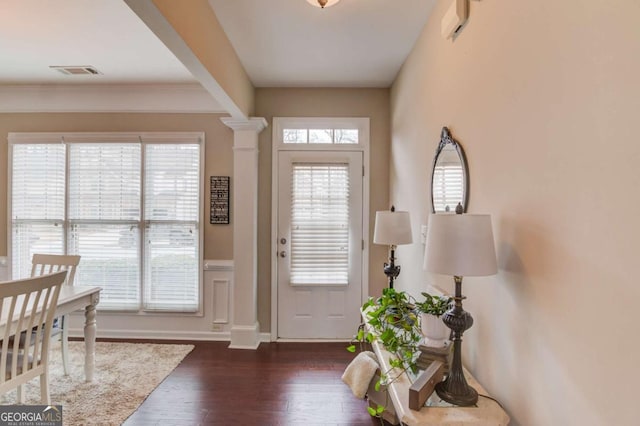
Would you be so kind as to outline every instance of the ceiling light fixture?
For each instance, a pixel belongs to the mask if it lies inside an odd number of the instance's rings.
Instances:
[[[307,2],[314,6],[322,8],[328,7],[333,5],[339,2],[341,0],[307,0]]]

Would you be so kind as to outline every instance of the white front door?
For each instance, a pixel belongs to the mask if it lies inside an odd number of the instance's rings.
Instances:
[[[277,245],[278,254],[277,269],[277,322],[278,338],[291,339],[348,339],[353,336],[360,321],[360,308],[362,297],[362,244],[363,152],[343,152],[281,151],[278,155],[278,194]]]

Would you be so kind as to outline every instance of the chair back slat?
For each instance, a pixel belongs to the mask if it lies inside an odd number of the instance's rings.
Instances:
[[[77,267],[82,256],[76,255],[66,255],[44,254],[33,254],[32,261],[31,277],[48,274],[60,271],[67,270],[67,275],[65,285],[73,286]]]
[[[33,356],[34,362],[40,359],[38,352],[41,346],[36,343],[40,342],[43,336],[44,328],[46,321],[46,316],[49,312],[42,309],[38,318],[35,311],[31,317],[32,323],[28,330],[36,330],[35,337],[33,333],[26,333],[26,341],[24,347],[31,347],[31,338],[34,337],[35,344],[33,350]],[[52,291],[52,288],[46,289],[43,305],[48,306]],[[36,296],[36,300],[33,305],[34,307],[39,305],[40,298],[43,291],[39,291]],[[48,353],[47,348],[43,346],[42,353]],[[44,346],[48,345],[48,341],[43,343]],[[37,320],[37,324],[33,324],[34,320]]]
[[[10,338],[13,334],[13,328],[8,324],[5,328],[3,335],[3,339],[2,362],[0,365],[0,384],[5,382],[6,378],[4,372],[9,364],[12,359],[8,357],[9,351],[9,342],[13,342],[12,343],[11,351],[15,351],[15,339],[11,340]],[[17,298],[13,298],[9,300],[8,307],[8,311],[7,318],[13,318],[16,306]],[[1,306],[7,306],[3,298]]]
[[[49,344],[54,316],[61,288],[68,273],[64,270],[52,274],[0,283],[0,318],[4,328],[1,334],[2,341],[0,359],[0,394],[18,386],[44,373],[48,362]],[[20,345],[21,335],[26,339],[27,345]],[[38,331],[32,337],[32,331],[35,327]],[[32,338],[35,344],[30,345]]]

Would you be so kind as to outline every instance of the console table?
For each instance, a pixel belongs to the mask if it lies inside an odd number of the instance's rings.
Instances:
[[[497,425],[504,426],[508,425],[510,419],[506,412],[493,400],[480,396],[477,405],[473,407],[464,407],[454,406],[444,403],[448,406],[425,406],[418,411],[409,409],[409,389],[412,383],[410,378],[406,373],[402,373],[397,379],[387,386],[387,390],[398,420],[403,424],[409,426],[432,425]],[[391,355],[378,340],[372,343],[373,350],[377,357],[381,371],[386,372],[392,370],[389,362]],[[487,391],[465,370],[465,376],[469,384],[477,390],[480,395],[488,395]],[[439,399],[435,391],[426,405]]]

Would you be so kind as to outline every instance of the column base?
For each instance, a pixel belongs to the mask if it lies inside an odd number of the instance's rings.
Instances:
[[[252,326],[247,326],[233,325],[230,331],[230,342],[229,349],[246,349],[253,350],[257,349],[260,343],[260,338],[259,323],[257,322]]]

